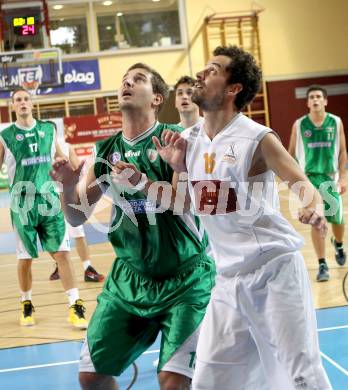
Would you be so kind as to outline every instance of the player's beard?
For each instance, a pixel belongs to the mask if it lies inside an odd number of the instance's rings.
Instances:
[[[217,93],[213,96],[209,98],[205,97],[203,91],[194,91],[193,95],[192,96],[192,102],[196,103],[201,110],[204,111],[215,111],[219,109],[223,106],[225,96],[224,92],[218,93]]]

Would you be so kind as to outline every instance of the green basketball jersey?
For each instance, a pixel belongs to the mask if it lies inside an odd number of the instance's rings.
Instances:
[[[14,124],[3,130],[0,134],[0,140],[3,144],[5,148],[5,157],[4,161],[8,169],[8,176],[11,193],[17,183],[16,191],[32,191],[46,193],[52,191],[52,180],[48,173],[51,169],[55,151],[55,128],[53,123],[36,120],[34,127],[30,129],[23,129]],[[24,182],[31,183],[30,187],[23,187],[20,182]]]
[[[309,115],[304,116],[296,121],[297,140],[296,147],[296,157],[301,167],[306,174],[310,173],[331,174],[338,172],[338,162],[340,139],[340,118],[327,112],[323,125],[317,128],[310,119]]]
[[[113,165],[120,160],[133,164],[153,181],[165,181],[171,183],[173,172],[169,165],[161,159],[152,141],[152,136],[157,136],[160,140],[162,132],[166,129],[181,131],[179,126],[156,123],[156,125],[132,141],[126,139],[121,132],[106,140],[97,143],[96,148],[95,174],[97,179],[108,183],[107,188],[112,194],[114,205],[114,210],[109,233],[109,239],[114,248],[118,258],[122,258],[135,271],[156,279],[169,277],[181,272],[186,267],[206,256],[207,238],[200,226],[197,219],[191,214],[175,215],[169,210],[163,212],[157,209],[157,205],[151,203],[142,192],[128,191],[123,191],[111,184],[110,173]]]

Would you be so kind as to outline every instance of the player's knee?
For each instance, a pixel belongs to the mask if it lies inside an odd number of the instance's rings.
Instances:
[[[189,390],[191,381],[190,378],[187,377],[183,375],[171,372],[161,371],[159,375],[158,376],[161,390]]]
[[[79,379],[80,385],[82,390],[102,390],[107,388],[114,389],[118,389],[116,383],[112,377],[110,376],[89,372],[80,372],[79,375]],[[115,387],[111,387],[111,383],[113,386]]]
[[[19,260],[18,266],[21,270],[25,270],[26,271],[30,269],[32,265],[32,261],[31,259],[29,260]]]

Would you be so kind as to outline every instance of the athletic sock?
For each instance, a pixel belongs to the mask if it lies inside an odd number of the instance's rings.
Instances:
[[[322,264],[326,264],[326,262],[325,258],[320,258],[319,260],[318,258],[319,265]]]
[[[21,302],[23,302],[27,300],[32,300],[32,291],[31,289],[25,292],[21,291],[20,292],[21,298]]]
[[[83,265],[85,272],[90,265],[91,267],[91,261],[89,260],[85,260],[87,261],[83,261]]]
[[[342,256],[343,258],[344,254],[343,242],[337,242],[335,238],[335,246],[338,252],[338,254],[341,258]]]
[[[79,293],[78,288],[73,288],[65,291],[68,297],[69,301],[69,306],[72,306],[79,298]]]

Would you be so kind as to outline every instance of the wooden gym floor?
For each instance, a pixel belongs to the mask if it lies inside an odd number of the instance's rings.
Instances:
[[[53,269],[53,262],[47,253],[41,253],[41,257],[33,262],[33,302],[36,310],[35,315],[37,322],[36,326],[26,328],[19,325],[20,310],[18,285],[16,269],[17,261],[14,253],[0,254],[0,348],[4,348],[47,343],[66,340],[83,340],[85,332],[71,328],[67,320],[68,308],[67,299],[61,285],[60,281],[48,281],[49,276]],[[317,270],[317,262],[310,239],[310,228],[291,218],[288,205],[288,192],[283,190],[280,194],[282,212],[293,224],[298,232],[304,236],[306,241],[303,250],[303,254],[308,268],[313,290],[314,299],[316,308],[323,308],[346,305],[347,304],[342,293],[342,280],[347,270],[347,266],[339,267],[334,260],[334,252],[329,240],[331,233],[330,229],[327,239],[327,256],[331,278],[329,282],[319,283],[315,281]],[[102,287],[100,283],[87,283],[83,281],[83,268],[74,249],[71,254],[81,296],[85,302],[87,310],[87,319],[91,316],[96,304],[96,298]],[[106,275],[114,258],[112,247],[108,242],[105,233],[105,242],[90,245],[92,263],[98,271]],[[105,223],[109,220],[110,207],[105,200],[98,208],[92,222],[94,225],[97,221]],[[3,207],[0,210],[1,218],[0,237],[12,231],[9,216],[9,210]],[[347,195],[343,197],[346,217],[348,212],[348,200]],[[86,239],[91,239],[93,234],[90,229]]]

